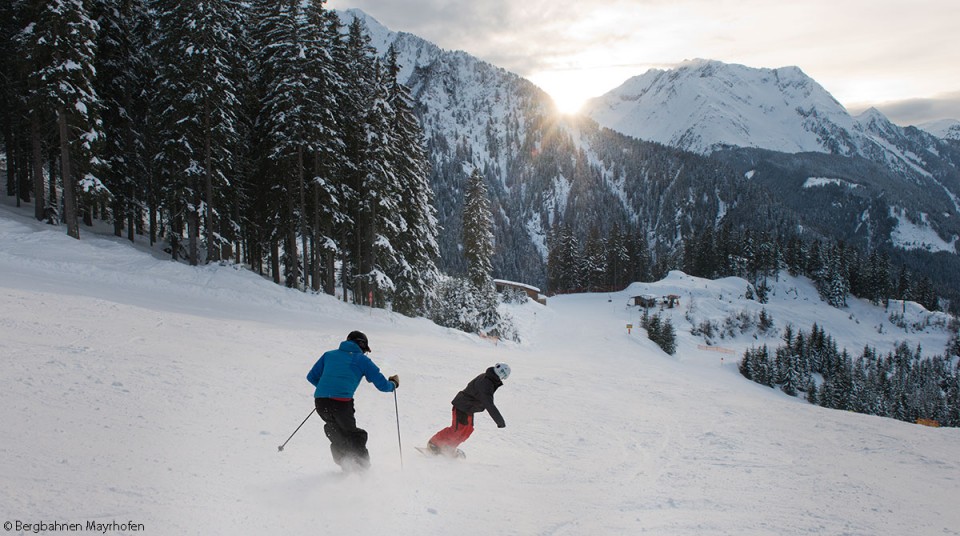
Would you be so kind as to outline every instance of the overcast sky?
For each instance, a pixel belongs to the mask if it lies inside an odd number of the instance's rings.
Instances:
[[[587,98],[609,91],[630,77],[654,68],[669,68],[685,59],[702,58],[762,68],[797,65],[855,114],[874,104],[898,124],[914,124],[942,118],[960,119],[960,45],[956,36],[960,30],[960,0],[744,0],[329,0],[328,7],[336,9],[360,8],[392,30],[411,32],[449,50],[461,50],[534,81],[567,109]]]

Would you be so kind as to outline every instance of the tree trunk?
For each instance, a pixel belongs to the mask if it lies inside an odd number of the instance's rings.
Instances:
[[[214,222],[213,197],[214,197],[213,185],[212,156],[212,135],[210,125],[209,103],[204,102],[204,130],[205,134],[204,145],[204,149],[205,171],[204,175],[205,187],[205,203],[206,237],[207,247],[206,262],[217,261],[220,259],[218,243],[214,234],[215,227]]]
[[[31,141],[27,138],[23,138],[21,148],[20,146],[17,170],[17,183],[16,187],[17,191],[17,205],[19,208],[21,201],[29,203],[31,200],[32,187],[31,172]]]
[[[375,198],[373,192],[364,192],[366,198],[362,201],[366,207],[360,228],[361,232],[358,236],[360,240],[360,275],[360,288],[362,294],[358,303],[374,307],[374,293],[380,293],[373,276],[376,265],[376,251],[375,246],[377,225],[376,227],[378,203]]]
[[[286,225],[287,233],[285,246],[286,270],[285,285],[289,288],[293,288],[297,286],[300,278],[299,268],[298,247],[296,238],[297,228],[297,222],[295,221],[295,214],[296,202],[294,196],[296,187],[292,173],[288,178],[287,190],[285,194],[286,199],[287,217]]]
[[[13,194],[15,175],[13,163],[14,161],[14,153],[15,147],[13,131],[12,120],[5,121],[6,125],[4,140],[6,159],[6,188],[8,196]],[[8,109],[7,114],[11,113]]]
[[[198,249],[199,227],[199,207],[201,199],[200,193],[195,175],[190,177],[190,190],[191,194],[190,205],[187,210],[188,253],[190,266],[194,266],[198,265],[199,252]]]
[[[113,225],[114,235],[117,237],[122,237],[124,224],[125,210],[123,199],[121,196],[116,196],[111,204],[113,216]]]
[[[13,194],[15,198],[15,206],[19,208],[21,205],[21,195],[20,191],[22,182],[20,179],[21,172],[18,168],[15,174],[15,181],[13,185]],[[14,163],[15,167],[18,163]],[[10,163],[7,164],[10,166]]]
[[[78,240],[80,237],[77,217],[76,190],[72,174],[70,168],[70,156],[68,136],[68,128],[65,111],[62,107],[58,112],[58,118],[60,138],[60,146],[63,188],[64,212],[64,219],[67,225],[67,235]]]
[[[273,276],[273,279],[276,284],[280,284],[280,273],[279,250],[279,242],[275,239],[271,239],[271,268]]]
[[[50,160],[48,163],[48,179],[47,206],[52,210],[56,212],[58,221],[60,216],[60,212],[58,209],[58,199],[56,186],[57,182],[56,169],[57,171],[57,160],[55,155],[55,151],[51,151],[50,156]]]
[[[169,234],[170,239],[172,260],[177,261],[180,257],[179,255],[180,243],[182,235],[182,224],[181,217],[178,213],[174,218],[172,222],[172,227]]]
[[[158,240],[158,211],[155,188],[156,190],[156,180],[154,176],[152,167],[148,163],[147,174],[148,179],[147,192],[147,208],[149,212],[150,244],[152,247]]]
[[[136,230],[134,222],[139,221],[139,212],[136,208],[136,205],[133,201],[135,193],[134,192],[134,187],[131,183],[128,188],[128,193],[126,202],[127,222],[127,232],[129,241],[133,243],[135,240],[135,234]]]
[[[314,180],[312,186],[314,206],[313,217],[313,229],[311,245],[311,265],[313,269],[312,280],[312,289],[316,292],[320,291],[321,283],[320,252],[319,240],[320,241],[319,223],[320,204],[319,187]]]
[[[341,281],[343,297],[343,302],[349,302],[349,279],[348,264],[345,252],[342,256],[341,265]]]
[[[43,177],[43,166],[42,145],[39,122],[36,111],[31,116],[31,133],[33,164],[33,180],[35,213],[35,217],[38,221],[42,221],[45,216],[44,182]]]
[[[310,284],[309,280],[312,273],[308,245],[307,219],[306,215],[305,194],[306,185],[304,179],[305,172],[304,169],[303,146],[302,144],[298,146],[298,184],[299,196],[300,218],[300,229],[303,252],[303,289],[305,293]]]
[[[335,295],[336,282],[335,261],[334,252],[328,250],[324,253],[325,267],[324,291],[330,295]],[[326,227],[326,236],[330,236],[332,233],[332,226],[328,223]]]
[[[196,208],[197,203],[193,202],[193,207],[188,210],[187,219],[188,247],[188,261],[191,266],[197,266],[199,257],[198,239],[199,233],[199,215]],[[197,195],[193,197],[199,197]]]

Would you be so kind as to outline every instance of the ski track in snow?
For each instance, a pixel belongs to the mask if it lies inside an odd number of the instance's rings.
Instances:
[[[84,228],[80,243],[6,205],[0,207],[0,398],[4,434],[0,449],[0,516],[25,522],[138,522],[151,534],[458,534],[462,535],[731,534],[960,535],[960,429],[933,429],[881,418],[821,409],[745,380],[736,372],[735,357],[698,350],[683,315],[692,302],[699,317],[721,319],[726,311],[759,304],[738,299],[743,280],[704,281],[674,273],[664,282],[634,286],[620,293],[553,297],[546,308],[535,304],[511,307],[525,341],[497,344],[428,323],[285,289],[253,274],[227,266],[189,267]],[[336,346],[352,328],[366,331],[382,371],[402,377],[396,400],[364,383],[357,393],[358,423],[369,431],[373,468],[365,474],[344,475],[332,462],[319,419],[313,415],[281,453],[276,450],[310,411],[313,393],[304,376],[320,353]],[[945,333],[877,333],[887,314],[856,300],[843,312],[818,304],[801,280],[777,283],[769,308],[781,328],[788,317],[802,330],[820,320],[841,344],[874,343],[883,351],[897,340],[923,341],[925,352],[935,352],[947,342]],[[513,374],[495,396],[508,427],[500,431],[486,413],[476,415],[476,432],[463,446],[467,460],[428,459],[413,450],[450,420],[450,400],[471,378],[499,360],[512,364]],[[629,295],[680,293],[682,307],[669,313],[678,332],[678,356],[666,356],[637,329],[627,335],[626,322],[638,323],[638,310],[624,306]],[[739,351],[759,342],[745,336],[719,343]],[[399,456],[395,407],[399,408],[403,458]]]

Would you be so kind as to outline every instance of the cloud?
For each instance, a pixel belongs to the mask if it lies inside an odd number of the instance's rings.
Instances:
[[[799,66],[851,110],[875,105],[897,123],[905,124],[946,117],[960,117],[956,88],[960,86],[955,22],[960,16],[960,3],[955,0],[917,0],[906,10],[901,2],[861,0],[809,0],[798,3],[758,0],[530,0],[329,0],[328,8],[360,8],[392,30],[413,33],[449,50],[460,50],[529,79],[539,81],[568,79],[578,71],[581,80],[590,79],[590,96],[614,88],[629,77],[639,75],[652,66],[668,66],[690,58],[706,58],[758,68]],[[910,98],[916,95],[936,95],[928,98]]]
[[[879,110],[893,122],[900,125],[916,125],[931,121],[945,118],[960,119],[960,91],[954,91],[927,98],[917,98],[877,103],[861,103],[847,107],[851,113],[857,114],[871,106]]]
[[[485,0],[481,2],[464,0],[407,0],[403,2],[389,2],[382,0],[334,0],[328,7],[338,9],[359,8],[393,30],[401,30],[420,36],[448,50],[463,50],[477,57],[523,76],[553,66],[580,51],[598,45],[597,36],[591,32],[578,35],[573,30],[581,21],[590,20],[595,10],[589,3],[551,0],[527,0],[523,3],[512,0]]]

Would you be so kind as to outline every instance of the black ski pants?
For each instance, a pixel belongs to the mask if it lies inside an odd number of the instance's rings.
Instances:
[[[357,465],[362,468],[369,466],[369,455],[366,445],[368,435],[366,431],[356,426],[354,400],[344,401],[327,398],[315,398],[315,405],[318,414],[324,422],[324,431],[331,443],[330,448],[335,462],[341,466],[345,463]]]

